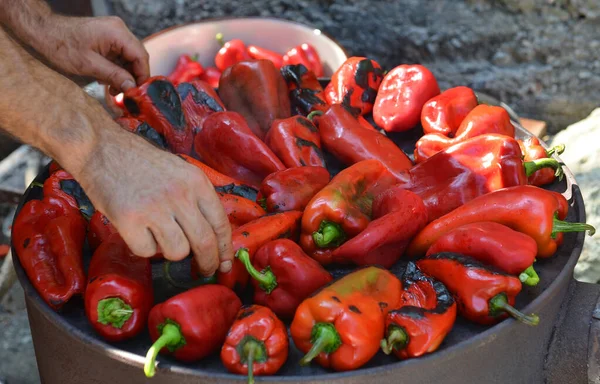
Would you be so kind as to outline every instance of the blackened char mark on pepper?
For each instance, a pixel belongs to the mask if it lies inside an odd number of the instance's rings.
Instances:
[[[185,117],[179,96],[174,86],[171,82],[163,80],[156,80],[149,84],[146,92],[156,107],[173,127],[175,130],[182,131],[185,129],[186,125]]]
[[[308,70],[305,66],[301,64],[295,65],[288,65],[281,67],[280,71],[287,84],[292,83],[299,87],[302,81],[302,76],[308,72]]]
[[[256,312],[252,309],[250,309],[250,306],[245,306],[241,308],[242,310],[240,314],[238,315],[237,320],[240,320],[250,316]]]
[[[300,148],[305,147],[309,147],[313,148],[317,155],[320,161],[323,165],[324,167],[325,162],[323,154],[320,148],[314,143],[310,141],[300,138],[296,137],[296,145]]]
[[[246,198],[252,201],[256,201],[256,199],[258,192],[257,190],[251,187],[244,185],[236,185],[232,183],[227,185],[215,187],[216,192],[219,192],[227,194],[231,194]]]
[[[297,123],[305,127],[311,131],[312,132],[317,132],[317,130],[313,123],[311,123],[308,119],[301,117],[297,117],[296,119]]]
[[[348,307],[350,311],[358,314],[362,314],[362,313],[359,308],[353,305],[351,305]]]
[[[60,187],[62,191],[73,197],[76,201],[81,212],[85,216],[89,219],[94,213],[95,209],[88,197],[85,193],[83,189],[77,181],[73,179],[69,179],[65,180],[60,180]]]
[[[125,97],[123,103],[124,101],[124,105],[130,115],[134,116],[139,116],[140,112],[139,106],[133,98]]]
[[[203,91],[199,91],[193,84],[189,83],[182,83],[178,85],[177,90],[180,96],[181,100],[184,100],[191,92],[194,102],[198,105],[206,106],[215,112],[220,112],[224,111],[220,104],[212,97]]]
[[[352,107],[351,102],[351,97],[354,91],[354,88],[350,88],[345,94],[341,104],[345,109],[355,117],[359,116],[361,112],[361,109],[356,107]]]
[[[146,123],[144,122],[137,127],[135,133],[145,138],[145,139],[159,148],[167,150],[167,144],[163,136],[156,131],[156,130]]]
[[[383,69],[374,67],[372,61],[368,59],[363,59],[358,63],[357,68],[355,74],[355,83],[363,89],[369,89],[369,77],[371,74],[373,82],[378,82],[383,76]]]
[[[30,243],[31,239],[30,238],[26,238],[23,243],[23,248],[26,249]]]
[[[289,94],[292,107],[299,111],[303,114],[308,114],[311,110],[313,106],[318,105],[325,105],[326,103],[320,98],[315,95],[321,91],[305,88],[298,88],[293,90]]]
[[[413,284],[419,282],[424,282],[432,286],[436,296],[436,307],[430,310],[428,310],[414,306],[405,306],[393,312],[396,312],[404,314],[414,318],[422,318],[426,312],[427,313],[443,314],[451,307],[454,302],[454,298],[443,283],[437,280],[423,274],[413,262],[409,262],[407,265],[401,280],[403,290],[408,289]]]
[[[377,94],[377,90],[374,89],[370,87],[363,91],[361,98],[361,101],[366,103],[373,104],[374,104]]]
[[[439,252],[441,253],[434,254],[427,257],[427,259],[440,260],[448,260],[456,262],[468,268],[479,269],[489,272],[493,274],[507,276],[511,276],[511,275],[500,270],[493,266],[484,264],[480,262],[475,259],[458,253],[450,252]]]
[[[342,301],[336,296],[331,296],[331,299],[335,301],[336,302],[340,303]]]

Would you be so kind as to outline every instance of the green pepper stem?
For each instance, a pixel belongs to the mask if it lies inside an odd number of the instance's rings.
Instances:
[[[221,32],[217,33],[216,38],[217,42],[221,45],[222,48],[225,45],[224,36]]]
[[[248,347],[247,348],[247,355],[248,377],[248,384],[254,384],[253,366],[254,360],[254,354],[256,349],[256,345],[253,343],[247,343]]]
[[[534,286],[538,284],[540,280],[538,275],[534,268],[533,269],[533,265],[531,265],[520,274],[519,277],[520,281],[524,284],[530,286]]]
[[[38,187],[43,188],[43,183],[35,181],[31,183],[31,186],[34,187]]]
[[[263,363],[267,361],[269,357],[264,342],[257,339],[250,335],[245,335],[236,348],[240,358],[240,363],[248,366],[248,383],[253,384],[254,382],[253,366],[254,362]]]
[[[244,265],[250,276],[258,282],[261,289],[263,289],[268,295],[277,287],[276,277],[268,266],[264,271],[260,272],[255,269],[250,260],[250,256],[247,248],[241,248],[236,252],[236,256]]]
[[[199,54],[198,53],[194,54],[194,55],[190,57],[192,61],[193,61],[197,62],[199,58]]]
[[[267,199],[265,198],[260,198],[262,199],[258,199],[257,202],[266,212],[267,210]]]
[[[311,339],[312,347],[304,357],[300,361],[300,365],[307,365],[322,352],[329,353],[335,352],[341,344],[340,336],[332,323],[318,323],[313,326],[311,333]]]
[[[546,151],[547,156],[550,157],[555,154],[555,153],[559,155],[563,153],[564,152],[566,148],[564,144],[560,144],[553,147]]]
[[[557,233],[578,232],[589,231],[589,236],[593,236],[595,233],[595,229],[592,225],[585,223],[573,223],[560,220],[554,217],[553,222],[552,235],[551,233],[552,238],[555,238]]]
[[[527,177],[531,176],[532,174],[541,169],[546,168],[553,168],[555,171],[555,176],[561,181],[565,173],[562,169],[562,164],[553,158],[541,158],[543,159],[538,159],[526,162],[523,163]]]
[[[493,297],[489,302],[490,313],[496,313],[500,311],[506,312],[519,321],[525,324],[533,326],[538,325],[539,321],[539,318],[536,314],[526,315],[519,311],[508,303],[507,299],[506,294],[502,293]]]
[[[104,325],[111,325],[112,327],[120,329],[126,321],[130,319],[134,312],[130,305],[126,304],[121,298],[113,297],[100,300],[97,305],[98,318],[98,322]]]
[[[324,114],[323,111],[318,110],[314,110],[316,111],[313,111],[307,115],[307,119],[311,121],[313,121],[314,116],[320,116]]]
[[[320,226],[319,230],[313,233],[313,239],[317,247],[320,248],[335,247],[341,245],[345,239],[345,234],[343,230],[339,224],[333,222],[323,221]]]
[[[155,374],[156,362],[156,358],[161,349],[165,347],[178,345],[181,342],[182,336],[180,329],[176,325],[167,323],[163,328],[161,336],[155,341],[147,353],[144,368],[145,377],[153,377]]]
[[[407,346],[408,342],[408,336],[406,332],[403,328],[398,326],[393,325],[388,329],[388,337],[381,340],[381,347],[383,352],[387,355],[391,354],[394,349],[398,350],[402,349]]]

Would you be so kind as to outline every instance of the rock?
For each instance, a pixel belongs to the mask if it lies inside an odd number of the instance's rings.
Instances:
[[[553,146],[561,143],[566,145],[566,150],[560,157],[573,173],[579,185],[586,207],[587,222],[597,228],[598,232],[592,237],[586,236],[583,252],[575,269],[575,276],[578,280],[595,283],[600,281],[600,169],[599,165],[600,155],[600,108],[593,111],[587,118],[570,126],[555,136],[552,141]]]

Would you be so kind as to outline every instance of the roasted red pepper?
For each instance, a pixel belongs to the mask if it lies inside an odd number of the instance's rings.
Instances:
[[[216,89],[219,85],[219,81],[222,74],[220,70],[215,67],[207,67],[204,73],[201,77],[200,75],[200,80],[204,81],[209,84],[212,88]]]
[[[525,161],[534,161],[536,160],[547,161],[542,159],[551,158],[555,153],[559,155],[563,153],[565,149],[565,145],[558,145],[548,150],[543,147],[537,137],[532,136],[523,141],[519,141],[523,153],[525,157]],[[536,171],[528,177],[528,182],[530,185],[541,186],[553,183],[557,175],[555,171],[549,168],[544,168]]]
[[[450,138],[438,133],[433,133],[424,135],[417,141],[414,152],[415,162],[420,163],[435,154],[453,145],[483,134],[498,134],[515,138],[515,129],[510,120],[510,117],[504,108],[496,106],[490,106],[482,104],[474,108],[464,119],[458,129],[454,138]],[[549,171],[553,174],[555,172]]]
[[[138,135],[142,137],[157,147],[164,150],[168,148],[165,138],[147,123],[132,117],[121,117],[115,120],[119,125],[129,131]]]
[[[89,220],[94,213],[95,210],[93,205],[78,182],[66,171],[60,170],[51,174],[44,183],[43,189],[44,197],[57,197],[63,199],[75,209],[79,210],[84,217]]]
[[[393,173],[398,176],[413,166],[407,155],[388,138],[378,132],[368,130],[363,127],[353,115],[340,105],[333,105],[323,114],[319,111],[312,112],[308,119],[314,119],[321,135],[321,142],[323,147],[346,165],[350,165],[363,160],[376,159],[380,161]]]
[[[473,109],[479,104],[475,93],[471,88],[463,86],[451,88],[432,98],[424,104],[420,116],[424,134],[437,133],[447,137],[454,137],[457,130],[464,119],[469,113]]]
[[[364,118],[362,116],[358,116],[357,119],[359,123],[360,123],[362,127],[368,130],[378,132],[379,134],[379,131]]]
[[[233,178],[222,174],[199,161],[187,155],[177,155],[185,161],[201,169],[215,188],[216,191],[221,193],[232,194],[243,197],[252,201],[256,201],[257,190]]]
[[[205,121],[203,129],[197,134],[194,143],[194,149],[207,165],[224,174],[244,182],[253,187],[258,188],[265,177],[274,172],[285,169],[285,167],[273,152],[257,136],[253,134],[241,115],[235,112],[216,112],[209,116]]]
[[[254,287],[254,295],[253,302],[268,307],[274,311],[277,316],[287,319],[293,317],[297,307],[301,302],[333,279],[330,273],[325,270],[318,262],[306,255],[298,245],[289,239],[279,239],[267,243],[258,249],[251,263],[248,253],[240,253],[238,257],[246,267]]]
[[[221,44],[222,48],[219,50],[214,59],[216,67],[222,72],[233,65],[241,61],[252,59],[243,41],[239,39],[235,39],[225,42],[224,37],[222,33],[218,33],[216,36],[217,41]]]
[[[184,54],[179,57],[176,66],[172,73],[166,77],[175,85],[182,83],[189,82],[196,80],[204,73],[204,69],[201,64],[197,62],[197,58],[193,58],[186,54]]]
[[[514,308],[515,298],[522,289],[522,285],[518,278],[491,269],[479,263],[474,259],[455,253],[443,252],[415,262],[422,272],[442,282],[453,295],[456,301],[461,304],[458,307],[459,314],[469,320],[481,324],[494,324],[510,315],[522,322],[529,325],[536,325],[540,322],[537,315],[525,315]]]
[[[182,103],[178,93],[174,85],[166,78],[162,76],[157,76],[150,78],[140,86],[130,89],[124,93],[124,103],[129,115],[137,118],[147,123],[166,139],[169,148],[172,152],[184,154],[189,154],[192,147],[193,137],[192,126],[189,122],[182,107]]]
[[[63,169],[62,167],[57,161],[53,160],[52,160],[49,165],[49,173],[51,174],[55,172]]]
[[[290,328],[292,338],[297,348],[306,354],[301,361],[302,366],[308,364],[314,359],[323,367],[339,371],[345,371],[359,368],[370,360],[378,351],[383,334],[385,317],[390,309],[397,308],[400,302],[401,290],[401,283],[390,271],[376,267],[367,267],[351,273],[332,283],[301,303],[297,310]]]
[[[277,69],[281,68],[283,64],[283,55],[273,51],[260,47],[253,45],[249,45],[247,50],[249,55],[252,59],[260,60],[262,59],[271,61]]]
[[[352,238],[362,232],[368,225],[372,217],[372,206],[373,200],[376,196],[396,183],[396,179],[386,168],[382,163],[376,160],[365,160],[343,170],[333,178],[329,184],[314,196],[305,209],[302,221],[302,231],[300,239],[300,243],[305,252],[324,265],[332,262],[332,252],[345,241]]]
[[[223,206],[230,222],[232,230],[234,230],[243,225],[251,221],[266,215],[265,210],[259,205],[253,201],[233,194],[218,193],[221,203]]]
[[[209,84],[203,81],[197,80],[196,81],[180,83],[177,88],[179,94],[182,101],[182,106],[190,124],[192,125],[192,131],[194,135],[201,130],[204,120],[211,114],[215,112],[221,112],[225,110],[222,102],[217,94]]]
[[[355,116],[364,115],[372,111],[376,99],[377,93],[383,78],[383,71],[378,63],[363,57],[350,57],[341,65],[333,75],[329,84],[325,90],[326,101],[331,105],[336,104],[344,104]]]
[[[153,307],[149,314],[148,327],[152,339],[154,343],[147,353],[144,371],[147,377],[153,377],[155,373],[156,359],[159,352],[170,353],[178,360],[188,362],[199,360],[216,351],[220,348],[226,337],[228,330],[233,323],[241,306],[241,301],[232,290],[224,286],[212,284],[194,288],[177,295]]]
[[[271,128],[264,139],[265,143],[282,162],[287,167],[293,167],[310,166],[325,167],[325,162],[321,148],[321,141],[319,133],[311,121],[301,116],[293,116],[289,118],[280,120],[275,120]]]
[[[304,43],[289,50],[283,57],[283,65],[295,65],[302,64],[311,71],[318,77],[323,77],[324,73],[322,64],[319,56],[316,50],[311,44]]]
[[[53,196],[47,196],[42,200],[32,200],[23,205],[14,222],[12,229],[12,241],[22,266],[34,287],[46,303],[55,310],[60,309],[72,296],[84,293],[86,282],[82,258],[86,227],[86,221],[72,205],[59,197]]]
[[[242,307],[228,333],[224,344],[221,350],[221,360],[227,369],[233,373],[248,375],[248,384],[254,384],[254,375],[274,375],[286,361],[288,356],[289,343],[286,327],[269,308],[258,305],[252,305],[247,307]]]
[[[595,232],[594,226],[583,223],[573,223],[562,221],[566,218],[568,211],[568,202],[563,195],[536,187],[527,185],[507,188],[486,194],[470,201],[446,215],[428,224],[412,241],[407,252],[410,256],[417,256],[424,255],[431,245],[444,235],[454,229],[470,223],[489,221],[499,223],[532,237],[537,242],[537,257],[544,258],[550,257],[556,252],[557,246],[561,244],[563,237],[562,233],[588,231],[591,237]]]
[[[92,216],[88,224],[87,241],[93,253],[100,245],[103,242],[111,235],[117,232],[116,228],[112,225],[106,216],[99,211],[96,211]]]
[[[439,86],[433,74],[426,67],[419,65],[399,65],[387,73],[382,82],[373,107],[373,117],[376,124],[388,132],[400,132],[408,130],[416,126],[420,120],[423,107],[428,100],[440,94]]]
[[[147,318],[154,301],[152,282],[152,271],[149,259],[138,257],[133,254],[119,234],[115,233],[108,237],[93,254],[88,272],[88,283],[85,293],[85,309],[88,320],[97,333],[107,340],[114,342],[121,341],[132,338],[141,332],[146,324]]]
[[[264,179],[257,197],[257,201],[263,205],[268,212],[297,210],[302,211],[313,197],[330,182],[330,175],[326,168],[308,166],[291,168],[276,172],[268,176]]]
[[[289,65],[282,67],[280,71],[287,84],[289,92],[289,96],[293,115],[301,115],[306,116],[311,112],[317,110],[326,110],[328,105],[325,99],[323,88],[320,83],[315,74],[302,64],[296,65]]]
[[[262,140],[269,130],[274,120],[290,117],[291,113],[290,102],[286,84],[278,69],[269,60],[257,60],[237,63],[223,72],[219,82],[219,94],[224,104],[228,110],[237,112],[243,116],[253,133]]]
[[[535,285],[539,282],[539,278],[533,267],[537,251],[537,244],[530,236],[513,230],[504,225],[493,222],[476,222],[458,227],[446,233],[429,247],[426,256],[442,252],[448,252],[459,253],[473,258],[485,264],[493,266],[511,275],[518,275],[522,283],[528,285]]]
[[[385,338],[381,343],[382,350],[387,354],[393,352],[397,357],[402,359],[418,357],[436,350],[452,329],[456,319],[457,306],[451,294],[441,282],[424,275],[413,262],[409,262],[401,278],[403,293],[401,307],[389,312],[386,318],[385,331]]]
[[[389,268],[399,259],[414,236],[428,223],[427,216],[427,209],[419,196],[409,191],[396,187],[392,187],[373,199],[372,210],[372,220],[362,232],[333,251],[332,256],[333,261],[339,263],[352,263],[360,266],[369,265],[378,265]]]

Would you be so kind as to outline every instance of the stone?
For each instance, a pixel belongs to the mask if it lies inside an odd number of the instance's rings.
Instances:
[[[552,140],[552,145],[565,144],[567,150],[559,157],[573,173],[580,188],[586,207],[587,222],[597,228],[598,232],[592,237],[586,236],[583,251],[575,270],[575,278],[581,281],[596,283],[600,281],[600,169],[599,165],[600,155],[600,108],[597,108],[585,119],[570,126],[556,135]]]

